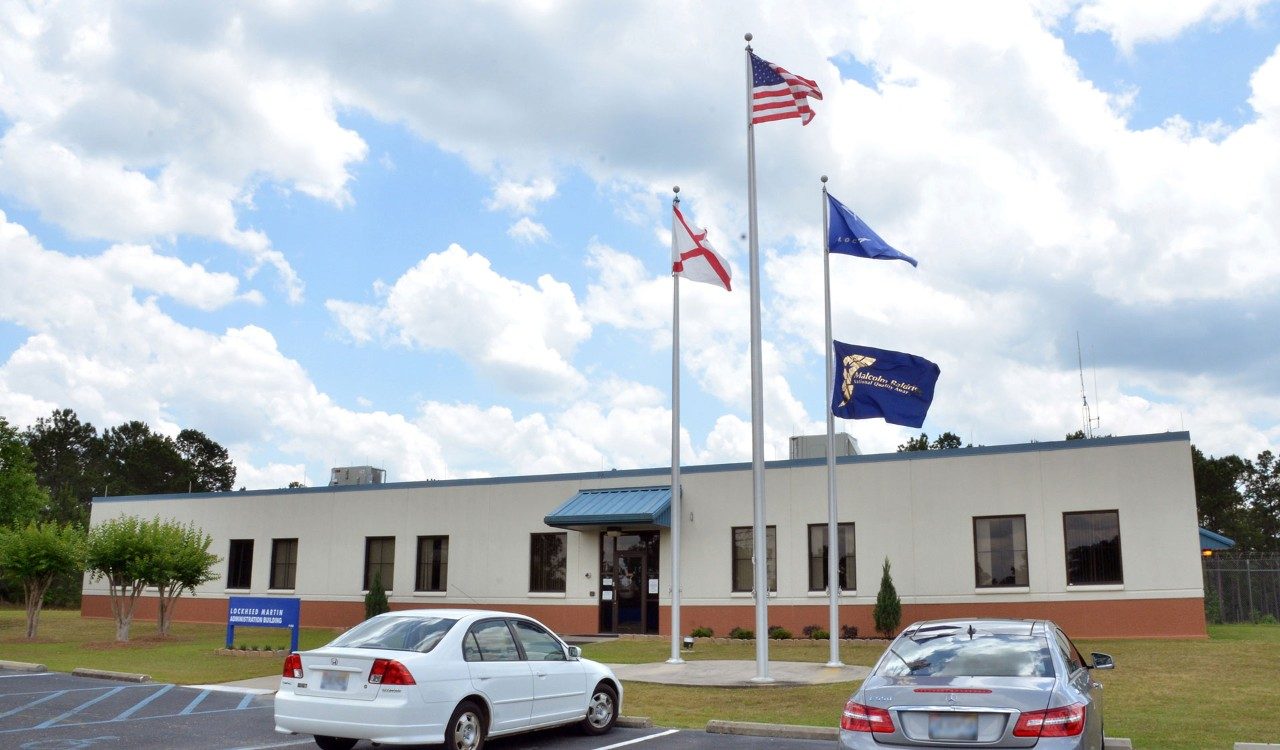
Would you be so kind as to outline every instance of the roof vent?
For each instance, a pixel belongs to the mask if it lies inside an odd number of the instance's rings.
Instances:
[[[328,486],[383,484],[385,480],[385,469],[368,466],[353,466],[351,467],[339,467],[331,469],[331,478]]]

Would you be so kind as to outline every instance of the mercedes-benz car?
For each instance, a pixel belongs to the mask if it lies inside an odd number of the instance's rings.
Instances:
[[[1093,679],[1092,671],[1114,668],[1111,656],[1094,652],[1087,661],[1063,631],[1050,620],[960,619],[914,622],[892,641],[869,675],[847,703],[841,717],[840,746],[846,750],[890,750],[896,748],[1034,748],[1038,750],[1102,750],[1104,738],[1102,685]]]
[[[388,745],[444,743],[449,750],[480,750],[488,737],[577,723],[586,734],[597,735],[611,731],[620,713],[623,685],[607,666],[582,658],[580,648],[568,645],[540,622],[519,614],[477,610],[433,609],[396,611],[369,618],[322,648],[290,654],[285,660],[280,687],[275,699],[276,732],[313,735],[320,750],[350,750],[361,738]]]

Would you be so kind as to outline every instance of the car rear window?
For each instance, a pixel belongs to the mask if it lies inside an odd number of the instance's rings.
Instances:
[[[454,619],[431,617],[381,617],[368,620],[343,634],[328,645],[335,647],[377,649],[425,652],[431,651],[458,620]]]
[[[1017,634],[972,632],[965,630],[945,633],[906,634],[892,643],[878,673],[885,676],[952,676],[1053,677],[1054,671],[1048,641],[1042,636]]]

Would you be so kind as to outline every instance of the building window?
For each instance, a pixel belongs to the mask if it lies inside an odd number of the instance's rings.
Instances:
[[[372,588],[375,578],[379,580],[383,589],[387,591],[393,590],[394,568],[394,537],[367,537],[366,542],[363,588],[366,592]]]
[[[1119,519],[1117,510],[1063,513],[1068,585],[1123,584]]]
[[[272,545],[272,557],[270,589],[294,589],[297,564],[298,540],[294,539],[274,539]]]
[[[751,592],[753,588],[753,527],[733,527],[731,531],[732,535],[732,591],[737,592]],[[777,592],[776,567],[776,526],[767,526],[766,531],[767,567],[768,586],[771,592]]]
[[[415,591],[445,592],[447,588],[448,553],[449,540],[448,536],[418,536],[416,579],[415,580]]]
[[[251,583],[254,540],[234,539],[230,541],[229,553],[227,558],[228,564],[226,582],[226,587],[230,589],[251,589]]]
[[[1025,515],[978,517],[973,518],[973,532],[975,556],[975,585],[979,588],[1008,587],[1024,587],[1029,585],[1027,545]]]
[[[566,591],[567,533],[536,533],[531,535],[530,570],[529,592],[541,592],[562,593]]]
[[[809,582],[808,586],[810,591],[826,591],[828,582],[827,574],[828,558],[828,524],[812,524],[808,526],[809,571]],[[856,590],[855,551],[855,525],[851,523],[840,523],[837,527],[838,555],[837,561],[838,575],[841,590],[848,591]]]

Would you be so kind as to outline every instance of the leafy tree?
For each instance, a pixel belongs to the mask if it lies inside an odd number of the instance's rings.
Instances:
[[[889,560],[886,555],[882,570],[882,578],[873,613],[874,624],[878,632],[882,633],[886,638],[891,637],[900,625],[902,615],[901,604],[891,577]]]
[[[1243,483],[1242,492],[1247,503],[1254,533],[1254,551],[1272,554],[1280,553],[1280,462],[1272,452],[1268,450],[1261,453],[1250,464]]]
[[[1240,488],[1249,469],[1248,462],[1232,454],[1219,458],[1208,456],[1192,445],[1192,463],[1199,525],[1225,535],[1243,545],[1251,531],[1246,516],[1247,509]]]
[[[233,489],[237,472],[225,448],[198,430],[185,429],[180,432],[176,441],[176,448],[187,465],[190,486],[193,490],[206,492],[229,491]]]
[[[364,601],[366,619],[390,611],[388,599],[381,580],[380,571],[374,573],[374,579],[369,590],[366,595]]]
[[[82,528],[88,527],[90,505],[95,490],[102,490],[102,445],[94,425],[81,422],[72,409],[53,410],[49,418],[41,418],[24,432],[24,438],[35,462],[37,481],[48,492],[51,502],[48,516],[51,520],[76,523]]]
[[[148,585],[155,587],[159,593],[157,629],[162,636],[168,636],[176,601],[185,590],[194,593],[194,588],[218,577],[212,570],[221,559],[209,551],[213,539],[209,534],[196,527],[194,523],[184,525],[175,520],[161,520],[157,518],[142,525],[141,532],[146,538],[147,555],[144,559],[142,575]]]
[[[4,418],[0,416],[0,527],[22,525],[35,520],[48,503],[48,496],[37,482],[34,463],[29,450],[16,429],[12,428]]]
[[[898,446],[897,452],[905,452],[952,449],[962,447],[962,441],[959,436],[951,432],[947,431],[938,436],[934,441],[930,442],[927,434],[923,431],[918,438],[911,438],[905,443]],[[971,443],[968,447],[972,447]]]
[[[1068,441],[1075,440],[1081,440],[1086,438],[1085,431],[1082,429],[1066,434],[1064,439]]]
[[[147,424],[134,420],[105,431],[102,437],[105,475],[104,479],[111,495],[172,493],[188,491],[192,479],[187,466],[174,441],[165,435],[153,433]]]
[[[147,533],[146,524],[135,516],[122,516],[103,522],[89,531],[87,546],[86,565],[94,581],[104,579],[108,582],[110,602],[117,629],[116,640],[122,642],[127,642],[137,600],[148,585],[147,559],[155,553],[152,547],[154,535]]]
[[[33,522],[23,527],[6,530],[0,529],[0,570],[7,577],[19,583],[23,587],[27,620],[26,638],[33,638],[37,635],[38,621],[45,595],[56,576],[76,574],[84,570],[85,552],[85,533],[74,525],[48,522],[37,524]]]

